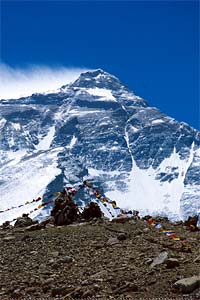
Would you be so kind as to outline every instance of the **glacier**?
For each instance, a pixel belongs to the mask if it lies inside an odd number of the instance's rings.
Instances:
[[[114,76],[100,69],[83,73],[73,82],[54,91],[34,94],[28,97],[0,101],[0,211],[4,211],[8,208],[18,205],[23,205],[19,208],[0,213],[0,223],[17,217],[34,209],[39,203],[25,204],[27,202],[42,196],[41,202],[47,201],[52,194],[63,189],[67,185],[77,186],[87,179],[107,197],[116,201],[121,208],[139,210],[141,215],[149,214],[167,216],[171,219],[184,219],[191,215],[200,214],[200,132],[183,122],[179,122],[161,112],[157,108],[149,106],[146,101],[132,92]],[[78,204],[82,205],[91,200],[91,194],[86,190],[82,190],[74,197]],[[42,218],[50,213],[51,206],[31,213],[31,217]]]

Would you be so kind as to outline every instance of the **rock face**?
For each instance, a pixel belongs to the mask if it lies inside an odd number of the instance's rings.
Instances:
[[[38,94],[16,100],[0,100],[0,150],[1,164],[0,193],[2,197],[0,204],[0,209],[4,210],[14,205],[19,205],[43,195],[44,202],[56,191],[61,191],[65,185],[80,185],[84,179],[89,179],[107,196],[116,201],[118,206],[137,210],[144,214],[160,214],[174,219],[196,214],[199,206],[200,186],[200,133],[185,123],[180,123],[156,109],[148,105],[146,101],[137,96],[126,87],[114,76],[101,70],[97,70],[84,73],[74,82],[52,93]],[[1,223],[19,216],[26,209],[22,207],[14,211],[2,214]],[[83,189],[76,196],[77,203],[88,202],[93,197],[88,190]],[[49,213],[49,205],[40,215],[40,211],[32,213],[39,218]],[[29,212],[28,206],[25,212]]]

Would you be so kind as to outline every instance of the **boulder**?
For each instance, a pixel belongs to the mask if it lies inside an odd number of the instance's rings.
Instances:
[[[190,293],[194,291],[196,289],[200,287],[200,276],[191,276],[193,277],[185,278],[181,279],[174,283],[174,288],[178,290],[183,293]]]
[[[164,251],[160,253],[157,257],[153,259],[153,261],[150,266],[152,268],[156,266],[157,265],[159,265],[165,262],[168,256],[168,253],[165,251]]]
[[[61,258],[60,261],[62,263],[69,263],[73,262],[73,258],[70,256],[65,256]]]
[[[107,245],[111,246],[119,243],[119,239],[115,237],[113,237],[109,238],[109,240],[107,241]]]
[[[37,221],[33,221],[29,216],[28,218],[28,214],[23,214],[22,217],[17,218],[17,219],[14,226],[17,227],[25,227],[38,223]]]
[[[166,259],[165,263],[167,268],[170,269],[172,269],[178,266],[179,266],[179,261],[175,258],[170,258]]]
[[[132,218],[127,216],[119,216],[121,217],[113,218],[111,222],[114,223],[119,223],[123,224],[132,220]]]
[[[7,236],[3,238],[3,240],[8,241],[10,241],[15,240],[15,236],[11,235],[9,236]]]
[[[51,256],[55,258],[59,256],[61,254],[57,251],[53,251],[52,253],[51,251]]]
[[[10,223],[11,222],[7,221],[3,223],[1,227],[5,230],[10,229],[14,228],[13,227]]]
[[[127,234],[125,233],[120,233],[119,235],[118,233],[117,239],[121,241],[128,239],[127,238]]]

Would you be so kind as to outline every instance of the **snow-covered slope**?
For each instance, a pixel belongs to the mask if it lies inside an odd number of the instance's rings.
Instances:
[[[180,123],[147,104],[144,100],[133,93],[119,81],[116,77],[101,70],[82,73],[76,81],[63,87],[53,93],[37,94],[16,100],[0,100],[0,161],[1,165],[0,186],[0,210],[25,203],[40,196],[46,201],[52,193],[62,190],[65,185],[78,185],[85,179],[89,179],[108,197],[116,201],[120,207],[140,210],[141,214],[156,214],[167,215],[171,218],[184,218],[191,214],[198,213],[200,205],[200,133],[184,123]],[[7,212],[0,214],[0,223],[32,209],[27,205]],[[88,202],[91,198],[90,192],[81,190],[76,196],[78,203]],[[35,207],[39,203],[32,203],[31,207]],[[40,212],[36,210],[35,215]]]

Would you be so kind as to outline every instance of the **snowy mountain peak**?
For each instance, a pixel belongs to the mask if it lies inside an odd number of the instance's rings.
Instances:
[[[95,88],[95,87],[108,89],[112,90],[116,90],[122,87],[123,86],[119,79],[112,75],[100,69],[96,69],[98,70],[88,71],[80,74],[79,78],[72,84],[73,87],[86,88]]]
[[[65,185],[79,186],[85,179],[90,179],[94,185],[98,187],[102,194],[117,202],[119,206],[130,209],[137,209],[142,213],[167,215],[172,218],[184,218],[191,214],[198,213],[200,194],[200,133],[185,123],[180,123],[162,113],[158,109],[151,107],[141,98],[137,96],[127,88],[114,76],[100,69],[82,73],[76,81],[56,91],[42,94],[37,94],[12,101],[4,100],[0,102],[0,160],[1,166],[0,187],[0,210],[4,210],[14,204],[9,202],[14,199],[16,206],[41,196],[44,202],[57,191],[61,191]],[[83,191],[77,194],[76,200],[78,204],[94,200],[94,196],[87,191]],[[2,221],[11,219],[12,212],[1,213]],[[24,212],[29,212],[29,208],[25,211],[23,207],[13,212],[15,217]]]

